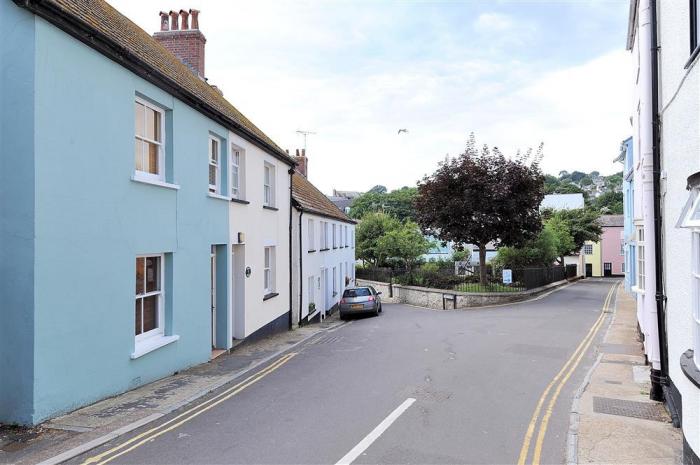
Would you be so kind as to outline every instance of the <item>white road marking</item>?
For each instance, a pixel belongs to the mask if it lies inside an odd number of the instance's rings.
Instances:
[[[394,421],[410,407],[416,400],[415,398],[408,398],[392,412],[376,427],[363,439],[341,459],[335,465],[349,465],[388,429]]]

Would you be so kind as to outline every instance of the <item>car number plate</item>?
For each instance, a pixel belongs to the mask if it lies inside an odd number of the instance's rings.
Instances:
[[[350,306],[352,307],[351,308],[355,309],[359,309],[363,308],[363,305],[361,304],[354,304]]]

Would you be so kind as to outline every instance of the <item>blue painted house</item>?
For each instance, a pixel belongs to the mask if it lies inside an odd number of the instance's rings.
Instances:
[[[636,270],[636,251],[635,236],[634,213],[634,170],[633,139],[630,137],[622,142],[620,155],[614,160],[623,163],[623,184],[622,188],[623,196],[623,207],[624,225],[623,232],[624,262],[625,288],[629,293],[635,284]]]
[[[0,422],[31,424],[209,360],[213,349],[227,350],[235,338],[244,338],[270,327],[287,327],[291,311],[289,285],[290,189],[293,160],[204,80],[203,42],[196,11],[172,13],[161,24],[162,38],[150,36],[102,0],[62,0],[28,1],[0,1],[0,288]],[[197,43],[192,56],[177,57],[167,50],[179,34]]]

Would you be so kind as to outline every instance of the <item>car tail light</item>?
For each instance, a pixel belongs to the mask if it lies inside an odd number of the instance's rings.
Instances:
[[[369,296],[368,298],[368,302],[369,301],[371,302],[375,300],[374,296]]]
[[[345,304],[346,302],[346,301],[343,297],[340,301],[341,304]]]

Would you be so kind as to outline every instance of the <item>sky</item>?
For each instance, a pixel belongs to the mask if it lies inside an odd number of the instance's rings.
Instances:
[[[391,189],[412,185],[435,170],[440,161],[463,152],[469,133],[475,133],[478,143],[498,147],[509,156],[544,142],[543,170],[550,174],[575,170],[610,174],[622,169],[612,161],[619,153],[620,142],[631,135],[632,58],[625,48],[629,0],[475,0],[471,1],[325,0],[264,1],[178,0],[107,0],[149,33],[159,30],[161,10],[198,8],[200,12],[200,28],[206,37],[206,74],[209,81],[222,89],[226,98],[283,148],[293,151],[305,145],[297,130],[316,132],[308,137],[309,179],[327,195],[334,189],[365,191],[379,183]]]

